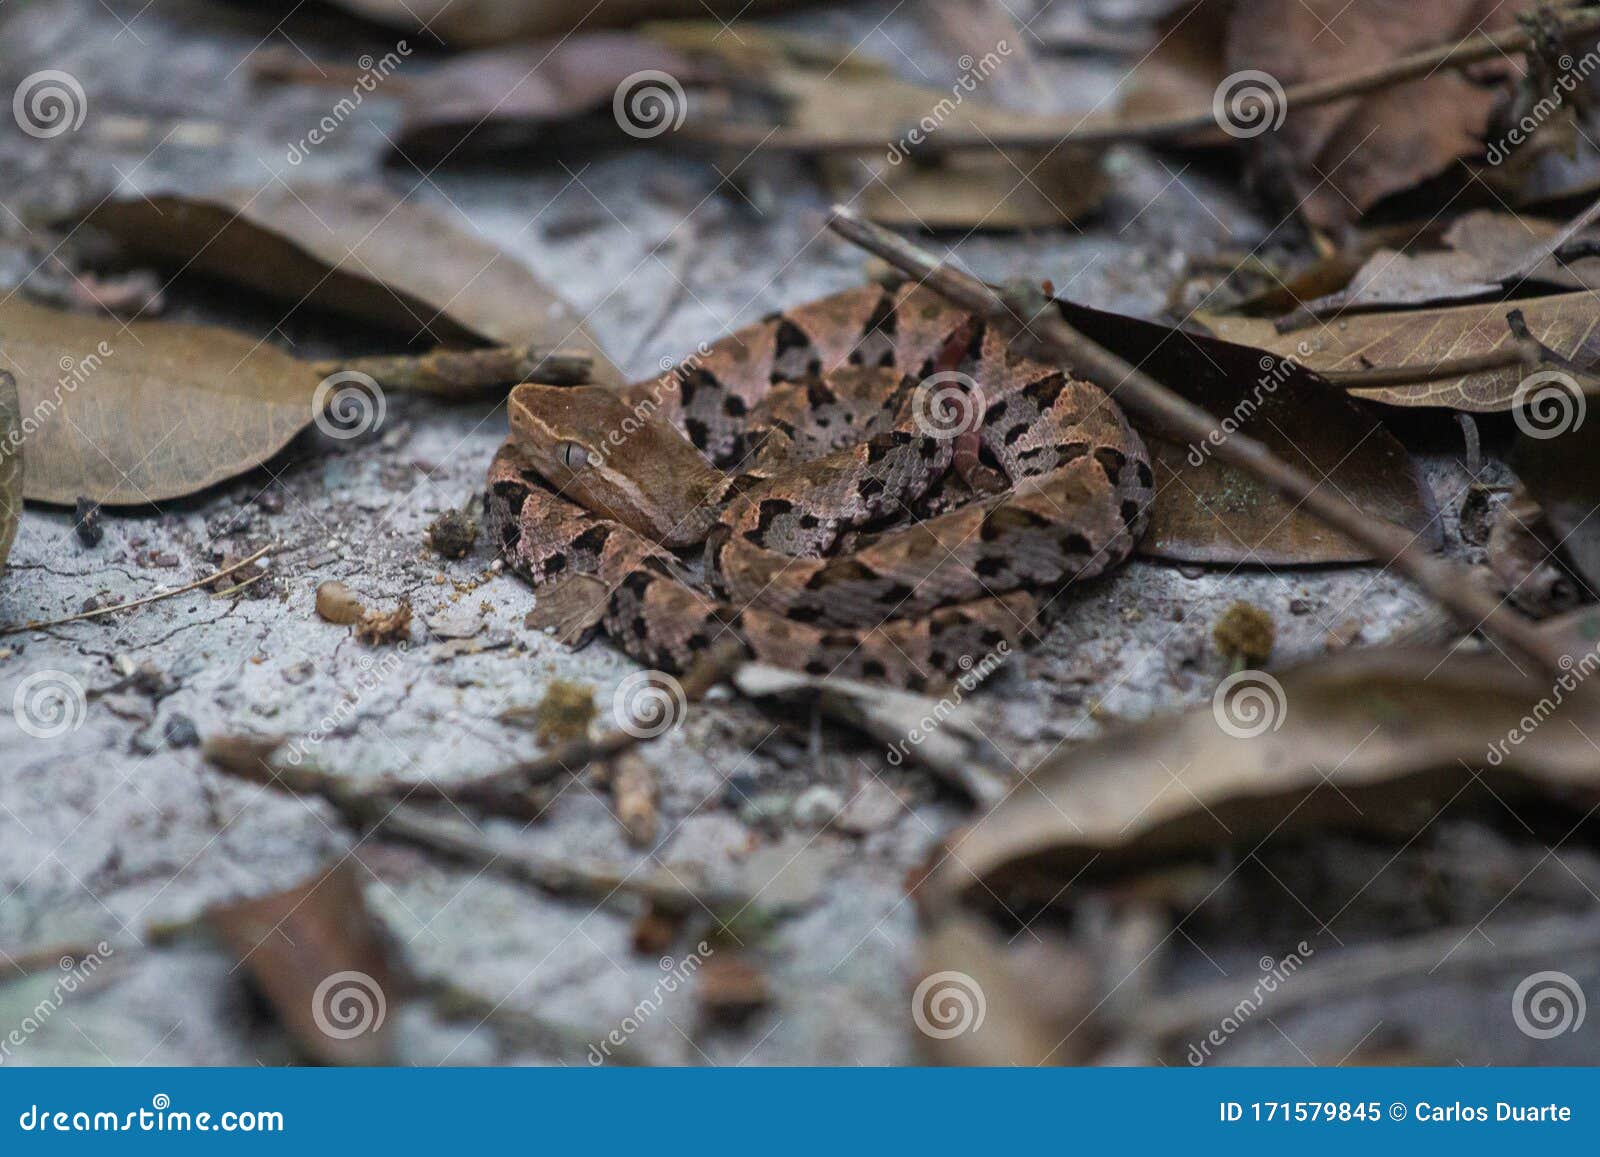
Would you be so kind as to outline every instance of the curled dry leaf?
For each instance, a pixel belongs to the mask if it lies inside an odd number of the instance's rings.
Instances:
[[[16,377],[20,403],[37,427],[29,434],[22,493],[31,499],[73,506],[81,496],[106,505],[139,505],[187,495],[259,464],[283,448],[312,418],[317,379],[306,366],[275,347],[223,329],[163,322],[121,323],[36,307],[15,297],[0,305],[0,339]]]
[[[997,896],[1013,911],[1037,911],[1037,906],[1074,908],[1091,883],[1187,855],[1212,856],[1220,848],[1255,851],[1268,839],[1316,830],[1358,829],[1405,842],[1445,811],[1476,806],[1496,815],[1530,797],[1583,812],[1600,800],[1600,767],[1588,736],[1600,735],[1600,706],[1582,700],[1577,688],[1600,667],[1593,625],[1561,686],[1522,675],[1498,656],[1455,653],[1429,648],[1359,651],[1273,676],[1254,672],[1217,706],[1160,717],[1049,759],[1028,776],[1036,791],[1017,792],[956,837],[919,888],[926,919],[920,962],[924,974],[977,981],[985,1015],[982,1032],[951,1033],[929,1043],[938,1060],[970,1064],[1074,1063],[1089,1060],[1111,1026],[1125,1036],[1167,1038],[1192,1022],[1214,1026],[1218,993],[1202,987],[1199,1013],[1172,999],[1159,1004],[1117,991],[1139,968],[1112,966],[1092,958],[1040,972],[980,911]],[[1433,967],[1449,952],[1434,951],[1427,959]]]
[[[445,159],[453,155],[503,149],[529,150],[546,134],[589,114],[601,114],[606,137],[626,141],[613,118],[613,103],[624,80],[642,72],[665,73],[681,85],[693,84],[701,71],[686,56],[658,40],[642,34],[594,32],[527,44],[460,54],[414,80],[405,92],[405,117],[394,148],[406,157]]]
[[[1271,174],[1285,152],[1291,162],[1281,194],[1317,227],[1335,231],[1385,198],[1441,174],[1459,159],[1479,154],[1497,96],[1494,86],[1479,82],[1485,74],[1508,74],[1509,66],[1495,61],[1478,67],[1472,77],[1448,70],[1330,104],[1292,109],[1270,139],[1280,148],[1252,152],[1259,167]],[[1264,72],[1281,88],[1362,72],[1411,54],[1511,26],[1518,12],[1533,8],[1532,2],[1506,3],[1502,0],[1417,0],[1403,4],[1374,0],[1258,0],[1235,6],[1229,29],[1225,66],[1230,79],[1247,70]]]
[[[1539,504],[1520,485],[1507,501],[1498,508],[1487,542],[1488,563],[1501,593],[1520,610],[1538,618],[1573,609],[1580,599],[1578,586],[1557,561],[1557,541]]]
[[[291,188],[278,184],[259,189],[232,189],[196,197],[174,194],[105,201],[82,218],[114,236],[126,250],[140,258],[215,276],[295,304],[306,303],[442,343],[577,347],[594,355],[596,381],[617,381],[619,377],[574,310],[515,257],[426,205],[401,201],[378,186],[308,185]]]
[[[1563,232],[1558,222],[1481,209],[1462,216],[1444,232],[1444,250],[1416,252],[1379,249],[1357,271],[1343,290],[1305,303],[1295,317],[1324,317],[1331,314],[1455,302],[1501,293],[1504,285],[1569,289],[1600,287],[1600,259],[1590,257],[1568,262],[1549,257],[1536,261],[1525,275],[1519,271]]]
[[[23,473],[22,450],[24,435],[17,388],[13,374],[0,369],[0,573],[2,573],[19,523],[23,506]]]
[[[377,1065],[392,1063],[389,1017],[400,996],[398,974],[391,968],[384,938],[365,905],[360,883],[346,861],[333,869],[286,891],[209,909],[205,919],[270,1002],[282,1025],[309,1056],[324,1064]]]
[[[1397,367],[1429,368],[1442,362],[1495,353],[1513,342],[1506,320],[1509,307],[1504,301],[1439,309],[1375,313],[1343,318],[1332,324],[1315,323],[1284,335],[1268,320],[1201,315],[1200,321],[1218,337],[1295,358],[1315,373]],[[1443,380],[1348,390],[1353,397],[1404,407],[1445,407],[1471,412],[1507,411],[1525,372],[1510,366]],[[1557,354],[1582,366],[1600,362],[1600,329],[1595,323],[1593,294],[1577,292],[1517,301],[1533,337]]]
[[[1283,351],[1252,348],[1137,319],[1061,302],[1062,314],[1070,324],[1222,420],[1226,428],[1257,438],[1282,457],[1330,479],[1352,501],[1370,513],[1431,536],[1435,500],[1404,449],[1375,416],[1315,379]],[[1180,445],[1141,425],[1155,464],[1157,498],[1140,552],[1150,556],[1201,563],[1298,564],[1366,561],[1372,554],[1312,517],[1255,476],[1220,460],[1209,445]]]
[[[1029,776],[1039,791],[1015,794],[960,836],[960,867],[942,866],[929,881],[934,896],[949,898],[966,891],[975,876],[994,888],[1043,888],[1046,900],[1081,868],[1103,873],[1133,863],[1314,828],[1354,827],[1395,834],[1425,823],[1446,803],[1492,788],[1506,799],[1533,793],[1585,806],[1600,799],[1600,765],[1583,733],[1598,734],[1600,708],[1568,688],[1555,690],[1541,678],[1521,675],[1500,657],[1417,648],[1353,651],[1272,677],[1258,671],[1223,688],[1217,702],[1184,714],[1160,717],[1049,759]],[[1600,666],[1600,655],[1591,650],[1573,656],[1573,687]],[[1525,717],[1543,700],[1550,701],[1543,724],[1527,729]],[[1419,729],[1416,719],[1436,720],[1438,725]]]

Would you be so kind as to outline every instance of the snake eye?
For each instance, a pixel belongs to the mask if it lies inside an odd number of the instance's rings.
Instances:
[[[576,442],[563,441],[556,448],[556,454],[560,461],[570,469],[577,470],[587,465],[589,461],[589,456],[585,448]]]

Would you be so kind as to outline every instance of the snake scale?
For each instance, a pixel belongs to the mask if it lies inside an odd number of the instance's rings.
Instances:
[[[1099,388],[1011,352],[1001,335],[922,288],[872,286],[845,292],[784,312],[712,344],[667,372],[623,390],[522,384],[509,397],[512,434],[489,469],[488,506],[507,564],[538,588],[533,621],[572,643],[602,627],[622,649],[648,665],[680,672],[717,639],[732,631],[755,658],[783,666],[925,689],[939,688],[987,654],[1026,637],[1063,583],[1090,578],[1127,557],[1144,527],[1154,488],[1149,456],[1117,407]],[[702,548],[703,581],[687,549]]]

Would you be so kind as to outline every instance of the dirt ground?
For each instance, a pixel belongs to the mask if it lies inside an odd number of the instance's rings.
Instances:
[[[297,1056],[228,955],[191,922],[207,906],[288,886],[347,855],[419,994],[389,1003],[399,1064],[587,1063],[588,1052],[653,991],[665,963],[632,947],[633,906],[566,899],[345,826],[331,809],[221,776],[203,761],[193,735],[309,733],[358,687],[357,705],[315,746],[317,764],[346,777],[451,778],[535,754],[534,734],[502,716],[537,704],[555,677],[591,685],[601,706],[635,665],[602,640],[575,654],[523,626],[530,589],[497,569],[487,535],[465,559],[443,561],[422,543],[429,521],[474,497],[506,426],[503,406],[394,397],[382,429],[351,443],[309,432],[264,468],[164,508],[107,511],[104,542],[85,547],[65,510],[30,505],[0,587],[0,624],[50,617],[192,579],[269,541],[285,544],[267,579],[235,597],[196,592],[125,614],[0,639],[0,703],[35,671],[66,671],[89,692],[83,726],[53,738],[30,737],[0,712],[0,1030],[24,1021],[54,979],[15,963],[106,941],[110,963],[5,1061],[23,1064],[282,1064]],[[576,162],[423,170],[388,151],[393,112],[377,102],[298,167],[283,156],[326,102],[319,92],[251,88],[241,61],[260,45],[292,43],[313,58],[350,55],[349,24],[303,11],[281,25],[251,5],[105,0],[11,0],[0,13],[0,82],[55,67],[81,78],[90,102],[83,130],[47,141],[0,133],[0,284],[38,283],[52,215],[109,194],[304,180],[373,180],[448,212],[526,261],[586,314],[593,332],[632,378],[762,314],[861,282],[863,256],[821,229],[828,197],[800,164],[751,161],[736,192],[705,165],[651,151],[597,153]],[[688,993],[667,997],[618,1054],[627,1063],[885,1065],[922,1059],[910,1008],[918,922],[905,881],[971,806],[915,764],[891,767],[879,745],[722,696],[693,707],[683,728],[641,749],[660,776],[662,834],[647,852],[631,847],[589,775],[572,776],[537,823],[488,822],[492,835],[552,857],[682,867],[756,883],[761,930],[745,946],[771,984],[771,1005],[738,1024],[704,1021]],[[1425,932],[1488,941],[1548,918],[1600,932],[1600,859],[1581,846],[1540,843],[1512,817],[1445,813],[1408,845],[1343,835],[1218,852],[1194,870],[1216,887],[1195,910],[1142,903],[1108,885],[1084,885],[1080,906],[1129,952],[1127,993],[1162,993],[1244,976],[1306,941],[1322,964]],[[1247,598],[1278,621],[1277,666],[1324,655],[1330,631],[1373,644],[1438,621],[1420,593],[1375,568],[1210,570],[1136,561],[1077,592],[1044,645],[1009,662],[970,704],[1013,774],[1055,750],[1151,713],[1205,702],[1227,666],[1208,638],[1227,604]],[[982,276],[1044,279],[1097,308],[1156,316],[1186,254],[1250,249],[1273,225],[1219,174],[1177,156],[1130,148],[1111,153],[1112,197],[1082,230],[941,237],[935,242]],[[1528,967],[1436,969],[1252,1021],[1216,1057],[1229,1065],[1424,1058],[1443,1063],[1571,1063],[1594,1059],[1590,1032],[1540,1042],[1518,1032],[1507,1009]],[[193,278],[169,287],[167,317],[229,324],[310,357],[369,350],[385,338]],[[867,4],[788,17],[792,27],[839,36],[936,82],[953,74],[910,9]],[[312,612],[315,587],[330,578],[380,606],[408,598],[421,620],[405,652],[369,650]],[[1448,551],[1471,560],[1455,525],[1468,476],[1455,445],[1420,449]],[[1063,108],[1086,108],[1110,89],[1114,68],[1080,60],[1046,64]],[[1550,963],[1591,987],[1600,977],[1600,934]],[[481,620],[476,653],[438,636],[439,618]],[[818,829],[814,811],[848,804],[858,830]],[[1184,1061],[1113,1040],[1103,1059]],[[470,996],[468,1014],[437,999],[442,987]]]

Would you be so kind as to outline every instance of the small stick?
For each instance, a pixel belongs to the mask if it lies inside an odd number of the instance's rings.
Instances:
[[[1469,630],[1485,629],[1559,678],[1567,672],[1565,649],[1475,583],[1457,565],[1431,557],[1415,545],[1418,536],[1411,530],[1364,512],[1331,487],[1324,486],[1274,454],[1266,445],[1241,433],[1226,434],[1215,417],[1076,330],[1061,317],[1052,300],[1037,291],[997,290],[947,265],[888,230],[864,220],[844,206],[834,206],[829,223],[837,233],[883,259],[957,304],[1010,332],[1017,352],[1066,367],[1102,388],[1129,409],[1183,441],[1211,446],[1215,456],[1261,479],[1281,495],[1373,552],[1380,561],[1396,568],[1448,607]]]
[[[1537,343],[1514,337],[1511,344],[1488,353],[1438,362],[1431,365],[1375,367],[1363,370],[1341,371],[1314,371],[1327,382],[1345,389],[1367,389],[1429,382],[1508,368],[1534,369],[1541,361],[1541,349]]]
[[[1219,127],[1214,111],[1209,108],[1168,117],[1087,124],[1081,120],[1015,130],[964,131],[944,127],[915,146],[919,154],[959,150],[1005,148],[1032,149],[1170,140]],[[1500,55],[1528,50],[1533,40],[1525,30],[1510,29],[1411,54],[1381,66],[1335,78],[1292,86],[1284,91],[1283,99],[1263,108],[1263,116],[1275,116],[1278,109],[1316,106],[1429,76],[1440,68],[1458,68]],[[679,135],[711,143],[755,150],[812,153],[867,153],[885,150],[888,143],[882,136],[792,131],[756,125],[713,125],[696,127],[690,124]],[[1561,16],[1563,42],[1600,31],[1600,8],[1587,8]]]
[[[267,546],[239,561],[212,574],[185,585],[128,602],[99,608],[52,620],[34,621],[19,625],[0,628],[0,636],[57,626],[143,606],[205,586],[231,574],[256,561],[269,552],[273,547]],[[249,584],[241,582],[240,587]]]
[[[579,349],[549,349],[532,345],[523,347],[497,347],[473,350],[435,350],[419,356],[398,355],[331,359],[309,363],[311,369],[323,378],[338,373],[359,373],[374,379],[382,388],[454,397],[530,381],[554,385],[579,385],[591,380],[593,357]]]

